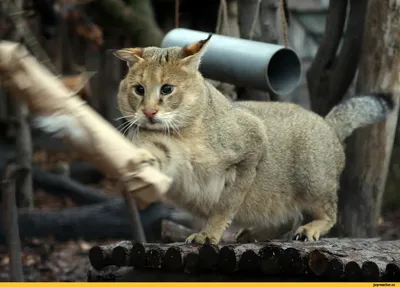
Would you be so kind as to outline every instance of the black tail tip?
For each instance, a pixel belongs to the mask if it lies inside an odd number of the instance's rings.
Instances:
[[[393,94],[389,92],[381,92],[379,93],[373,93],[372,95],[380,100],[384,101],[391,111],[392,110],[393,110],[395,106],[396,103],[395,102]]]

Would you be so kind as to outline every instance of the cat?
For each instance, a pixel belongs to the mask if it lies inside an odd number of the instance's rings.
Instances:
[[[324,118],[293,103],[273,102],[230,102],[217,89],[204,79],[198,67],[210,41],[211,35],[206,39],[181,47],[159,48],[155,47],[119,49],[113,53],[128,64],[129,70],[119,87],[118,101],[121,112],[130,126],[129,136],[134,144],[143,148],[139,155],[142,161],[151,165],[173,178],[172,186],[165,197],[174,204],[205,220],[205,224],[201,231],[188,237],[186,243],[209,244],[218,244],[225,230],[233,222],[245,228],[238,236],[239,243],[244,235],[258,241],[264,241],[269,231],[301,218],[304,212],[313,218],[307,224],[299,226],[294,233],[294,239],[315,241],[328,232],[336,223],[339,179],[345,164],[343,141],[357,128],[385,119],[394,107],[392,94],[376,93],[364,94],[346,100],[334,107],[328,115]]]

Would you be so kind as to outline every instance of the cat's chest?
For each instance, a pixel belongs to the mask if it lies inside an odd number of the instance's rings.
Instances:
[[[188,148],[188,159],[193,169],[199,173],[199,177],[202,174],[214,173],[221,169],[224,169],[224,165],[225,160],[220,155],[216,153],[212,146],[210,146],[202,142],[196,141],[192,141],[186,145]]]

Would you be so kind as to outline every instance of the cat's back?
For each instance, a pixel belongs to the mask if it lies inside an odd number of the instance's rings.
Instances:
[[[326,121],[319,115],[296,104],[284,102],[266,102],[245,101],[241,102],[237,102],[233,105],[239,109],[243,109],[243,111],[251,113],[262,121],[268,133],[283,135],[287,133],[303,133],[312,130],[318,126],[333,131]]]
[[[278,102],[249,102],[240,102],[235,104],[237,109],[243,109],[243,112],[247,112],[252,114],[261,120],[268,138],[268,147],[272,154],[275,152],[278,158],[287,156],[288,160],[301,151],[304,152],[317,153],[323,149],[328,149],[340,153],[342,148],[335,131],[321,116],[298,105],[292,103]]]

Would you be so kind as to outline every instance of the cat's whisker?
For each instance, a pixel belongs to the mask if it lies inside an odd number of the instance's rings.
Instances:
[[[129,121],[129,125],[126,126],[123,132],[122,132],[125,137],[126,132],[130,130],[133,125],[134,127],[135,123],[136,125],[137,119],[136,119],[132,121]]]
[[[120,131],[121,132],[128,126],[130,125],[131,121],[127,121],[119,125],[116,129]]]
[[[132,131],[132,140],[134,136],[138,136],[139,138],[139,132],[140,126],[135,123],[134,128]]]
[[[167,135],[169,140],[170,138],[170,127],[168,121],[169,120],[165,120],[164,122],[166,127],[167,127],[167,132],[168,134]]]
[[[177,133],[180,138],[181,136],[180,131],[178,126],[171,118],[170,122],[172,129]]]
[[[166,125],[163,125],[163,132],[166,136],[167,134],[167,129]]]
[[[135,117],[135,115],[125,115],[127,116],[122,116],[114,119],[114,121],[117,121],[123,119],[130,119]]]
[[[134,133],[132,135],[131,140],[133,140],[134,136],[137,136],[138,140],[139,138],[139,133],[140,127],[141,126],[137,125],[135,127]]]

